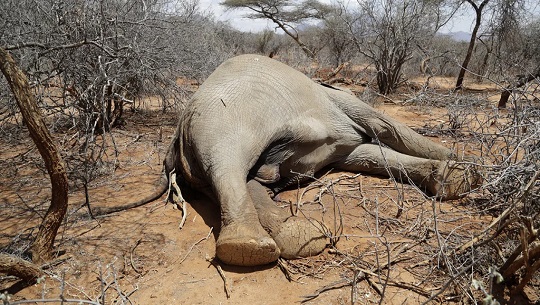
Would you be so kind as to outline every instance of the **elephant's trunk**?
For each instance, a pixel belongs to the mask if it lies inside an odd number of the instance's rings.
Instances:
[[[163,176],[160,180],[160,183],[153,193],[140,200],[126,204],[117,206],[109,207],[104,207],[92,209],[92,216],[96,217],[103,216],[117,212],[123,211],[129,209],[136,208],[156,200],[158,199],[167,191],[168,187],[167,179]]]

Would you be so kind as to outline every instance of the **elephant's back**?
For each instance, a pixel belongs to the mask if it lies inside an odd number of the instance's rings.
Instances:
[[[321,88],[302,73],[282,63],[264,56],[247,54],[235,57],[224,62],[213,72],[194,95],[192,107],[207,112],[219,112],[221,116],[226,115],[242,115],[251,111],[250,115],[257,114],[257,111],[263,110],[267,116],[272,112],[278,112],[285,121],[289,116],[295,116],[309,108],[314,107],[318,100],[324,99],[324,93]]]
[[[329,106],[327,95],[320,85],[315,83],[302,73],[282,63],[264,56],[256,55],[242,55],[230,59],[221,64],[207,79],[194,95],[188,107],[192,114],[189,125],[191,129],[200,137],[204,137],[205,141],[213,143],[226,141],[230,142],[241,137],[246,140],[255,130],[258,143],[265,145],[274,138],[284,127],[304,118],[316,118],[320,116],[326,116]],[[322,106],[327,111],[320,111]]]

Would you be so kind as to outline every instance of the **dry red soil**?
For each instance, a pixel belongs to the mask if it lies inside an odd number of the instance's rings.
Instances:
[[[448,247],[456,247],[484,228],[493,219],[475,210],[468,200],[443,202],[432,201],[412,186],[395,183],[388,179],[331,171],[308,184],[279,194],[280,204],[285,209],[300,202],[301,212],[325,223],[339,238],[337,244],[318,256],[259,267],[231,267],[214,260],[216,235],[219,229],[219,208],[202,195],[187,191],[187,220],[182,230],[178,227],[182,216],[180,211],[159,200],[138,208],[97,219],[68,217],[57,238],[58,257],[57,264],[47,270],[48,274],[40,283],[24,289],[13,296],[12,300],[64,297],[99,301],[106,300],[106,304],[296,304],[310,296],[314,298],[306,304],[378,304],[382,298],[382,304],[419,304],[441,291],[433,303],[460,303],[464,301],[461,291],[453,288],[442,290],[449,279],[446,257]],[[89,183],[90,203],[95,206],[110,206],[135,200],[153,191],[161,172],[161,162],[175,128],[176,115],[147,110],[127,115],[124,130],[111,132],[119,153],[114,170]],[[0,241],[2,247],[17,239],[16,247],[23,247],[26,234],[33,233],[50,197],[49,179],[35,164],[19,161],[31,143],[24,132],[22,138],[16,141],[2,143],[0,179],[1,198]],[[413,127],[420,127],[444,115],[444,110],[381,104],[376,107]],[[72,185],[70,196],[70,214],[84,204],[84,194],[78,185]],[[33,149],[24,160],[41,161]],[[433,137],[433,141],[452,146],[448,139]],[[13,282],[5,279],[0,284],[1,290],[9,287]],[[56,135],[58,141],[64,141],[63,135]],[[471,198],[483,196],[479,192]]]

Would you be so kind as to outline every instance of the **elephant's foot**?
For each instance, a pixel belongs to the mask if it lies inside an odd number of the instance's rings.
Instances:
[[[281,252],[281,257],[288,259],[303,257],[307,257],[319,254],[326,248],[329,239],[325,234],[325,229],[323,225],[313,220],[309,220],[305,218],[295,217],[291,217],[284,221],[281,225],[278,232],[273,234],[272,235],[279,247]]]
[[[324,233],[326,230],[323,225],[313,220],[309,220],[305,218],[293,217],[286,211],[277,207],[268,194],[266,188],[256,181],[251,180],[247,184],[250,195],[257,211],[260,223],[265,230],[270,234],[277,244],[281,252],[281,257],[289,259],[293,258],[306,257],[318,254],[323,251],[327,244],[328,240]]]
[[[276,243],[258,223],[254,225],[239,223],[232,223],[222,228],[216,244],[216,255],[221,261],[227,264],[241,266],[254,266],[267,264],[276,261],[280,255],[280,250]]]
[[[482,179],[480,174],[476,171],[475,167],[467,164],[463,164],[453,161],[441,161],[436,173],[427,187],[431,193],[442,200],[450,200],[462,198],[469,192],[482,184]]]

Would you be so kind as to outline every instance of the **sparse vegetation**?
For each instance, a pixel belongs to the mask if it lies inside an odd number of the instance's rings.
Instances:
[[[532,1],[416,1],[402,0],[362,2],[358,5],[322,4],[316,1],[224,1],[225,6],[250,8],[254,18],[270,18],[280,30],[245,34],[205,12],[197,0],[183,1],[101,1],[9,0],[0,2],[0,49],[6,50],[28,78],[29,88],[46,123],[66,171],[70,202],[56,229],[43,226],[49,208],[59,194],[48,178],[46,167],[31,139],[23,108],[4,77],[0,81],[0,143],[5,147],[0,154],[0,291],[3,304],[17,304],[22,298],[91,304],[141,304],[163,299],[145,290],[142,301],[135,301],[145,282],[173,274],[185,281],[207,281],[216,287],[225,280],[228,298],[237,294],[227,277],[247,271],[222,268],[204,252],[211,253],[212,213],[196,198],[189,202],[198,213],[190,214],[196,234],[182,234],[183,244],[172,246],[177,231],[163,232],[177,218],[164,212],[131,211],[127,220],[120,215],[92,220],[89,207],[115,205],[135,199],[151,191],[158,177],[163,156],[176,123],[177,114],[204,79],[225,59],[238,54],[256,52],[279,59],[317,79],[347,87],[360,97],[410,124],[419,132],[443,142],[461,155],[473,155],[465,163],[481,170],[485,184],[463,200],[443,204],[423,195],[414,187],[372,177],[337,172],[313,178],[313,184],[280,195],[286,204],[293,202],[300,210],[332,225],[334,246],[316,258],[279,262],[282,271],[305,302],[324,300],[334,304],[360,304],[371,302],[382,304],[474,303],[496,304],[515,303],[532,304],[540,301],[540,181],[540,132],[539,17]],[[482,14],[471,42],[456,41],[437,32],[440,26],[453,19],[460,4]],[[211,265],[218,269],[203,270],[205,277],[187,278],[191,271],[174,272],[174,268],[185,268],[191,258],[199,270]],[[34,251],[44,229],[53,238],[45,252]],[[233,282],[236,287],[249,284],[237,277]],[[211,293],[221,293],[222,284]]]

